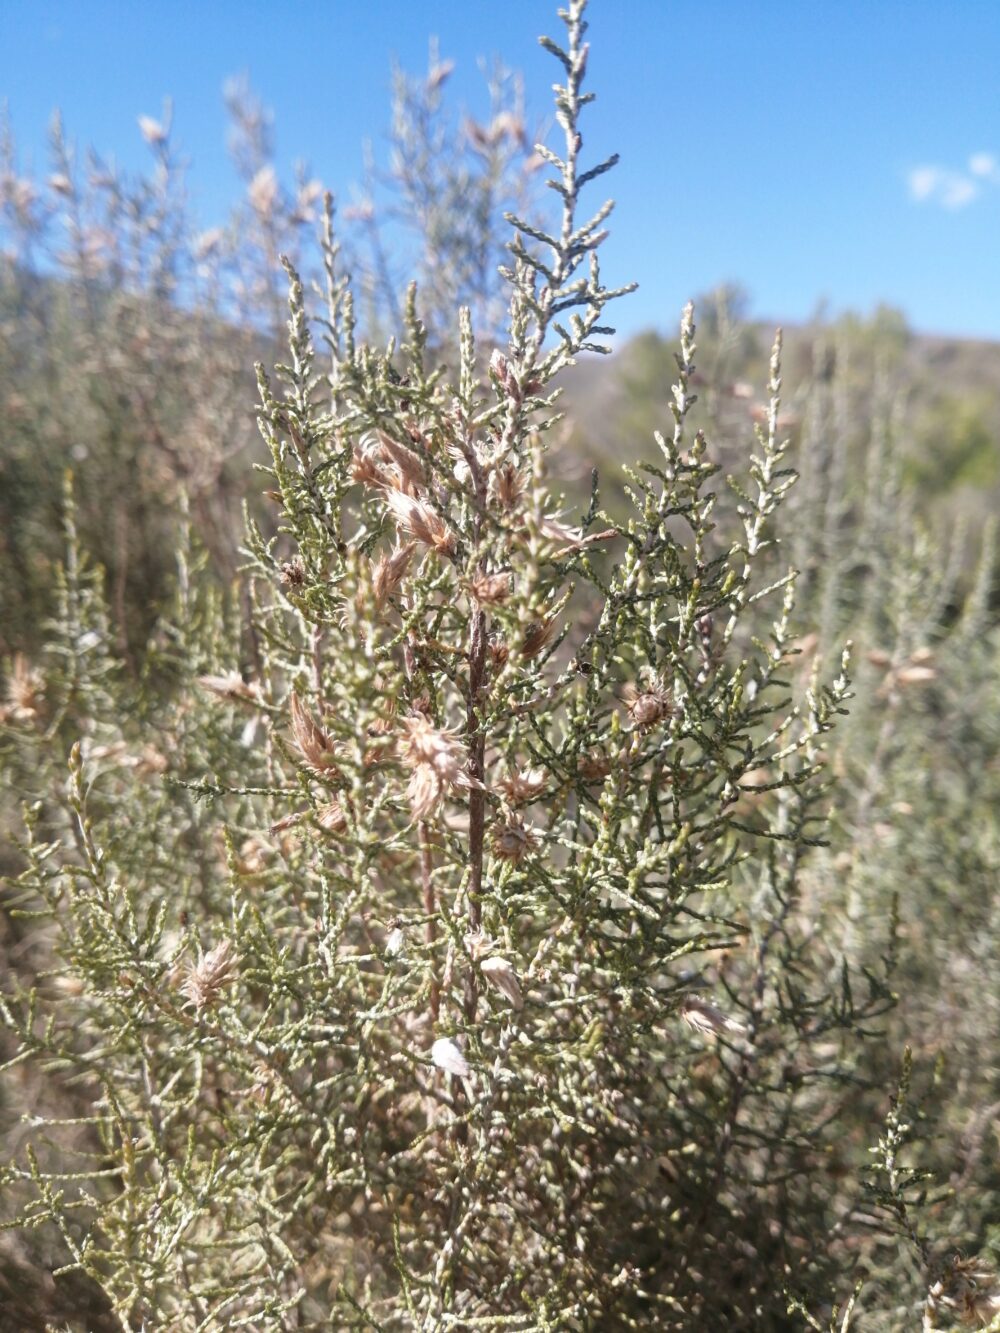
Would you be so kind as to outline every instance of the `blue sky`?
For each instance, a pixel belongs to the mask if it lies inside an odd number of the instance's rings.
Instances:
[[[619,200],[603,267],[608,281],[640,280],[640,291],[617,308],[619,329],[672,328],[685,299],[722,281],[737,280],[749,290],[753,313],[775,320],[801,321],[825,300],[831,310],[869,311],[881,300],[899,306],[922,331],[1000,338],[1000,0],[618,0],[591,0],[590,87],[599,94],[585,138],[588,154],[621,150],[623,164],[600,184]],[[456,60],[451,93],[474,114],[484,103],[476,56],[497,54],[526,76],[530,121],[545,117],[554,68],[535,38],[559,28],[547,0],[172,0],[4,0],[0,4],[0,86],[22,154],[44,167],[48,117],[60,106],[71,136],[134,167],[148,158],[135,117],[159,114],[164,96],[175,99],[174,137],[191,160],[191,192],[206,227],[220,220],[238,185],[226,155],[222,88],[226,78],[243,72],[275,114],[278,159],[284,168],[300,157],[342,198],[362,175],[362,140],[371,138],[378,154],[387,122],[391,59],[416,73],[426,69],[428,37],[439,36],[442,56]]]

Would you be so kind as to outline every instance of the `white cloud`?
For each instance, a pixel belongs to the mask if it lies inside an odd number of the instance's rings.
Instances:
[[[977,153],[970,158],[968,173],[928,164],[916,167],[909,172],[908,183],[911,198],[918,202],[936,204],[953,212],[969,205],[981,194],[983,185],[1000,183],[1000,165],[991,153]]]
[[[939,191],[940,202],[947,209],[957,209],[965,207],[975,199],[980,192],[980,186],[974,181],[957,173],[947,173],[946,178],[942,181]]]
[[[995,184],[1000,183],[1000,163],[994,154],[987,152],[979,152],[969,157],[968,170],[972,175],[986,179]]]
[[[925,166],[913,169],[909,175],[909,186],[911,197],[918,201],[923,201],[929,198],[936,188],[939,173],[937,168]]]

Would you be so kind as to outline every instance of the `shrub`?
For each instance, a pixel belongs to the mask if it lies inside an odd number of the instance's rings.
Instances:
[[[825,748],[851,694],[845,656],[827,679],[795,616],[796,579],[778,548],[782,507],[795,479],[780,430],[781,338],[776,339],[747,474],[723,489],[704,434],[691,429],[696,330],[691,306],[682,319],[670,416],[657,461],[627,470],[627,516],[603,512],[596,473],[585,511],[572,516],[548,482],[561,377],[582,353],[603,351],[606,307],[629,289],[605,287],[597,260],[611,203],[581,221],[580,194],[615,163],[580,161],[586,61],[584,0],[570,0],[564,44],[543,42],[563,71],[555,99],[562,149],[541,148],[560,205],[552,222],[511,217],[508,343],[480,346],[469,310],[457,311],[453,351],[431,345],[415,286],[408,290],[400,342],[376,348],[360,336],[327,205],[322,313],[314,319],[289,260],[288,362],[258,376],[267,489],[281,504],[276,532],[248,518],[244,590],[228,599],[206,572],[197,534],[181,534],[171,596],[134,671],[125,671],[97,573],[80,554],[71,493],[65,503],[67,552],[43,659],[11,663],[0,763],[25,804],[6,945],[21,957],[0,998],[11,1047],[5,1094],[12,1152],[3,1173],[10,1222],[59,1243],[108,1328],[848,1328],[865,1312],[850,1288],[872,1274],[885,1319],[992,1315],[990,1265],[942,1258],[921,1228],[922,1176],[900,1155],[917,1151],[909,1055],[864,1194],[857,1178],[869,1146],[899,957],[898,900],[863,892],[862,865],[838,888],[830,804],[835,771]],[[862,719],[890,709],[847,817],[868,828],[878,774],[913,753],[894,739],[901,687],[937,676],[919,651],[915,595],[877,623],[897,635]],[[840,582],[821,578],[809,602],[832,635],[844,619]],[[956,652],[984,636],[986,572],[955,638]],[[972,858],[985,886],[989,851]]]

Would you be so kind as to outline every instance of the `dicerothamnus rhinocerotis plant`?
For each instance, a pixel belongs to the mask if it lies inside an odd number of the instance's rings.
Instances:
[[[827,817],[823,741],[849,694],[846,673],[829,686],[803,677],[792,632],[794,577],[777,555],[775,516],[793,478],[778,431],[780,338],[771,357],[770,398],[728,532],[714,526],[718,479],[704,437],[686,432],[695,352],[694,310],[683,313],[670,431],[657,437],[662,461],[629,472],[631,517],[616,523],[601,512],[596,477],[587,513],[566,515],[545,474],[561,375],[609,334],[604,307],[627,290],[604,287],[597,259],[611,203],[582,222],[579,197],[616,159],[585,167],[580,126],[587,55],[583,0],[571,0],[563,44],[543,40],[563,71],[555,96],[562,149],[541,147],[559,203],[550,231],[512,216],[509,345],[479,349],[468,313],[456,311],[457,350],[431,357],[412,288],[401,342],[378,351],[357,341],[328,202],[322,356],[301,283],[290,265],[290,363],[259,379],[268,489],[282,506],[276,536],[248,524],[251,621],[243,637],[191,589],[185,565],[173,620],[161,626],[180,693],[145,724],[160,768],[118,770],[109,800],[106,753],[85,736],[72,748],[68,789],[30,809],[20,899],[43,922],[72,985],[9,986],[1,1003],[23,1062],[50,1062],[76,1079],[81,1108],[61,1161],[46,1148],[53,1130],[36,1117],[6,1174],[31,1224],[56,1223],[74,1264],[101,1285],[121,1326],[159,1328],[521,1329],[789,1327],[789,1291],[810,1300],[842,1275],[832,1240],[850,1209],[828,1164],[854,1034],[891,1003],[875,974],[853,989],[823,938],[823,904],[803,895],[803,864]]]

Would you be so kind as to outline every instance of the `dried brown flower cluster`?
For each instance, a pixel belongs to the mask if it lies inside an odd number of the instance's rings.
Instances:
[[[577,763],[577,772],[584,783],[594,783],[603,780],[611,772],[611,762],[608,756],[600,750],[595,749],[580,757]]]
[[[0,708],[0,721],[31,722],[39,717],[43,708],[44,692],[44,680],[39,670],[31,666],[23,653],[17,653],[14,658],[7,687],[7,703]]]
[[[498,783],[500,789],[511,804],[523,804],[537,800],[546,787],[548,776],[544,769],[538,767],[515,770],[501,778]]]
[[[468,787],[472,784],[467,772],[467,756],[464,746],[453,731],[438,729],[423,713],[415,713],[402,720],[398,751],[403,762],[411,771],[407,793],[414,819],[424,819],[441,804],[448,792],[458,787]]]
[[[206,674],[198,677],[198,682],[206,691],[227,702],[240,702],[250,704],[260,703],[261,697],[260,687],[254,682],[247,682],[236,670],[220,674]]]
[[[479,573],[474,576],[469,586],[470,593],[481,606],[493,606],[501,604],[507,600],[511,591],[511,575],[507,573]]]
[[[942,1277],[937,1280],[928,1294],[927,1315],[955,1318],[963,1327],[980,1330],[994,1327],[994,1322],[1000,1315],[1000,1276],[979,1257],[954,1257]],[[937,1327],[936,1323],[925,1323],[925,1327]]]
[[[305,582],[305,567],[300,555],[296,555],[279,565],[279,582],[284,586],[294,591],[303,587]]]
[[[402,545],[398,545],[390,552],[382,553],[372,567],[372,588],[377,607],[382,607],[388,599],[398,588],[407,571],[411,556],[415,548],[413,542]]]
[[[452,554],[455,549],[455,537],[439,514],[427,500],[418,498],[390,488],[385,494],[386,503],[399,530],[417,542],[440,554]]]
[[[673,712],[670,694],[658,678],[649,676],[643,684],[628,683],[623,690],[623,697],[630,718],[635,727],[644,730],[651,728],[662,721]]]
[[[193,1003],[199,1012],[211,1007],[219,1000],[222,990],[234,982],[237,972],[237,958],[235,948],[230,940],[226,939],[209,952],[202,955],[196,962],[189,965],[181,986],[182,993]]]
[[[538,839],[533,829],[526,825],[520,816],[512,815],[504,823],[496,825],[492,835],[492,847],[494,855],[499,859],[515,863],[519,863],[536,848]]]
[[[724,1033],[739,1034],[746,1032],[743,1024],[729,1016],[715,1004],[694,995],[687,995],[682,1003],[680,1013],[685,1023],[694,1030],[704,1035],[719,1035]]]
[[[330,736],[300,701],[297,694],[293,692],[290,698],[290,712],[293,737],[307,769],[312,775],[323,781],[338,781],[342,776],[335,757],[337,747]]]

